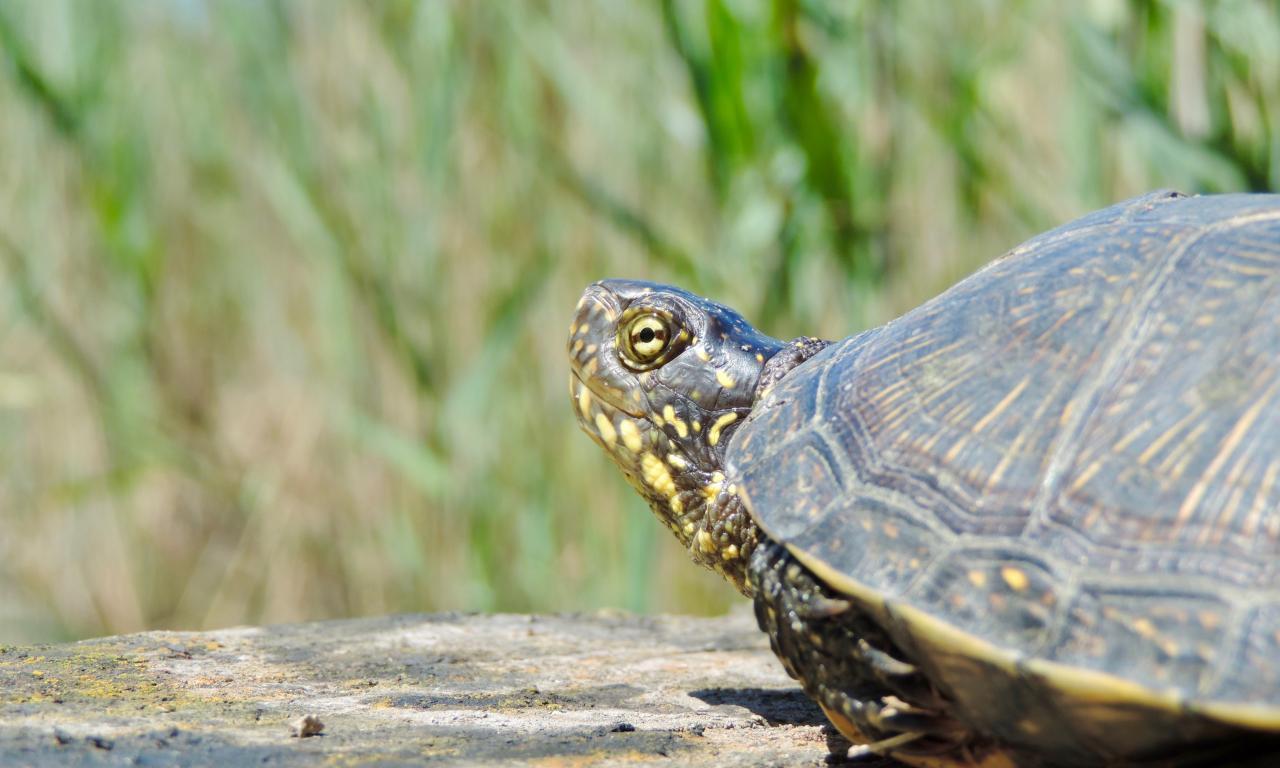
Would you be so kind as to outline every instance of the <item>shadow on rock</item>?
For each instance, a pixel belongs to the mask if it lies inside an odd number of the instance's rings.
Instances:
[[[799,689],[733,688],[710,688],[691,691],[690,695],[712,705],[733,705],[743,707],[762,717],[771,725],[824,725],[827,721],[820,708]]]

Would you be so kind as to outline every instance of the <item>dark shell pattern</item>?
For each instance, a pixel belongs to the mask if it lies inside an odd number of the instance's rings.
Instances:
[[[1037,237],[930,302],[889,324],[834,344],[779,382],[735,436],[726,461],[761,526],[836,587],[876,598],[908,647],[935,630],[912,625],[921,616],[976,639],[975,647],[1007,659],[1044,661],[1066,688],[1077,678],[1128,682],[1183,707],[1229,703],[1233,717],[1275,728],[1280,721],[1280,195],[1191,197],[1160,193],[1123,203]],[[958,699],[980,710],[981,691],[953,690]],[[938,667],[944,685],[974,686]]]

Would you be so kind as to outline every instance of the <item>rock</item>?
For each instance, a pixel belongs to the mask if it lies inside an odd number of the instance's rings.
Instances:
[[[322,733],[324,729],[324,724],[318,717],[312,714],[309,714],[299,718],[290,724],[291,734],[293,737],[305,738],[318,735]],[[255,711],[255,719],[260,719],[260,715]]]
[[[51,646],[0,648],[0,765],[311,765],[326,759],[349,763],[450,765],[631,763],[641,765],[820,766],[827,753],[821,713],[785,674],[747,614],[715,619],[628,616],[613,613],[590,615],[417,615],[194,633],[154,632]],[[298,733],[326,724],[323,738],[291,738],[289,725],[310,714],[316,720]]]

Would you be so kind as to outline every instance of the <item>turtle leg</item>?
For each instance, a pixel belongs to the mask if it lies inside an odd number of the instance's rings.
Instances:
[[[825,587],[781,546],[771,541],[762,543],[753,553],[748,575],[754,589],[757,621],[769,637],[774,651],[790,675],[800,681],[842,734],[856,743],[870,744],[870,752],[901,757],[937,755],[962,752],[973,739],[968,729],[947,714],[947,702],[912,664],[903,660],[886,634],[851,602]]]
[[[788,342],[782,349],[766,362],[757,384],[756,395],[757,402],[780,380],[796,367],[829,346],[832,342],[812,337],[798,337]]]

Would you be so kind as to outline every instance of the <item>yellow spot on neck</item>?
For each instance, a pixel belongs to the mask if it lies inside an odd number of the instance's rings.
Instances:
[[[641,435],[635,423],[629,419],[622,419],[619,424],[618,427],[623,443],[628,449],[634,453],[638,453],[641,449],[643,444]]]
[[[710,359],[708,354],[705,349],[699,346],[695,348],[695,353],[699,359],[703,362],[708,362]]]
[[[717,547],[711,535],[705,530],[699,530],[695,536],[695,540],[698,547],[703,553],[710,553],[716,551]]]
[[[735,383],[734,379],[722,370],[716,370],[716,380],[722,387],[727,389],[734,387]]]
[[[672,453],[667,455],[667,461],[670,465],[678,470],[686,470],[688,467],[688,463],[682,456]]]
[[[616,443],[617,435],[613,425],[603,413],[597,413],[595,417],[595,425],[600,436],[609,448],[613,449]]]
[[[721,432],[724,428],[736,421],[738,417],[737,413],[730,412],[719,417],[712,425],[708,433],[708,441],[711,446],[717,446]]]
[[[663,418],[674,427],[681,438],[687,437],[688,433],[688,426],[684,421],[676,416],[673,406],[669,404],[663,408]]]
[[[661,460],[651,453],[644,453],[641,457],[641,468],[643,477],[646,484],[658,493],[668,498],[674,497],[677,492],[674,482],[667,468]]]
[[[714,500],[722,488],[725,478],[722,472],[717,471],[712,474],[710,482],[703,486],[702,490],[703,496],[709,500]]]

